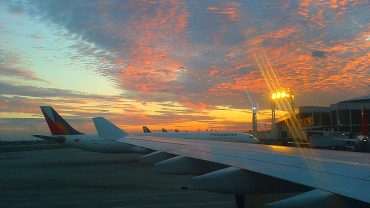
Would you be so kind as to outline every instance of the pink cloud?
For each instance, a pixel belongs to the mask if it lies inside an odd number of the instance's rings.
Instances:
[[[144,3],[139,1],[125,6],[125,8],[129,7],[134,9],[135,13],[131,17],[128,25],[123,32],[124,35],[132,40],[132,44],[128,50],[129,60],[124,61],[127,65],[122,69],[118,79],[121,85],[126,89],[132,89],[136,91],[145,93],[153,91],[163,91],[182,87],[172,85],[171,82],[177,79],[178,72],[182,70],[183,63],[174,55],[178,49],[186,40],[185,29],[187,25],[188,12],[185,4],[180,1],[171,1],[149,2]],[[151,14],[143,15],[142,12],[146,10],[148,6],[158,8]]]

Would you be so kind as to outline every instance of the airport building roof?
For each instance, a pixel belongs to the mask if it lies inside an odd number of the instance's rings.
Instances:
[[[363,96],[363,97],[347,100],[339,102],[335,104],[330,105],[330,108],[333,110],[342,110],[346,109],[350,110],[357,109],[362,109],[362,107],[365,107],[366,109],[370,109],[370,96]]]
[[[370,103],[370,95],[366,95],[368,96],[365,96],[357,98],[352,99],[339,102],[336,104],[345,103]]]

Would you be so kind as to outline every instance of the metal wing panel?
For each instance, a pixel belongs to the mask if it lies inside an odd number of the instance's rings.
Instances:
[[[257,154],[250,159],[267,162],[270,162],[272,157],[274,158],[274,163],[276,163],[282,165],[293,166],[298,165],[304,163],[305,159],[293,156],[280,155],[275,153],[273,154]]]
[[[369,167],[363,166],[364,165],[353,164],[337,163],[325,161],[311,160],[306,160],[306,162],[295,166],[296,167],[306,169],[314,170],[320,172],[325,172],[337,175],[362,179],[366,179],[370,174],[370,172]]]
[[[170,153],[204,160],[245,169],[289,181],[334,193],[351,198],[370,203],[370,181],[368,180],[370,176],[370,165],[365,158],[370,154],[351,154],[344,152],[344,156],[343,161],[338,152],[332,151],[317,151],[310,149],[305,149],[249,144],[242,144],[197,140],[174,139],[168,138],[129,137],[120,141]]]

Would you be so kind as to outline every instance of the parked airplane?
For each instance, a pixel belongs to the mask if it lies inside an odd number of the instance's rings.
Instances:
[[[368,133],[366,111],[363,105],[361,115],[361,131],[358,136],[357,133],[349,132],[336,132],[314,131],[309,132],[320,133],[315,135],[315,134],[310,137],[310,143],[311,147],[320,148],[331,148],[348,149],[352,149],[358,151],[370,152],[370,145]],[[319,135],[323,133],[325,135]]]
[[[76,148],[85,150],[89,151],[105,153],[120,153],[129,152],[142,153],[146,153],[149,151],[145,148],[143,148],[132,145],[119,142],[115,141],[118,139],[128,134],[117,127],[112,125],[103,125],[105,130],[98,131],[98,135],[92,135],[84,134],[76,130],[63,119],[52,107],[48,106],[40,106],[41,110],[44,116],[50,130],[52,134],[51,136],[39,135],[32,135],[35,137],[40,138],[46,140],[50,140]]]
[[[151,133],[151,132],[147,126],[143,126],[143,132],[146,133]]]
[[[168,132],[165,128],[164,130],[163,128],[161,132],[152,132],[147,126],[143,126],[144,134],[136,134],[134,135],[143,136],[148,136],[148,135],[157,137],[166,138],[180,138],[189,139],[210,140],[215,141],[236,142],[257,143],[259,143],[259,140],[251,134],[242,132],[214,132],[216,131],[208,132],[181,132],[177,131],[173,132]]]
[[[286,208],[291,207],[303,208],[314,207],[352,207],[361,208],[370,207],[370,158],[368,153],[346,152],[266,145],[258,145],[254,144],[187,139],[171,138],[163,138],[152,136],[126,135],[117,141],[127,144],[137,145],[139,147],[150,149],[154,152],[139,158],[141,162],[154,165],[158,173],[173,174],[196,175],[192,180],[192,188],[220,193],[233,194],[238,208],[245,208],[245,195],[254,194],[267,194],[293,192],[304,192],[289,198],[267,204],[264,207]],[[113,125],[103,118],[94,118],[93,120],[98,131],[107,131],[106,126]]]
[[[356,138],[355,146],[357,150],[361,151],[365,151],[370,152],[370,147],[369,134],[367,118],[366,111],[364,106],[362,106],[361,119],[361,134],[358,136]]]
[[[52,134],[51,136],[41,135],[33,135],[36,137],[46,140],[50,140],[73,147],[89,151],[108,153],[117,153],[132,152],[147,153],[147,149],[118,142],[115,140],[128,134],[112,124],[109,126],[110,131],[105,131],[97,129],[98,131],[98,135],[92,135],[84,134],[76,130],[69,124],[50,106],[40,106],[41,110]],[[164,134],[162,133],[153,133],[145,126],[143,126],[144,134],[133,134],[131,135],[146,136],[156,136],[168,138],[170,137],[179,138],[205,138],[206,134],[200,133],[190,133],[176,132],[176,136],[174,132]],[[235,138],[246,142],[255,143],[259,140],[246,134]],[[236,134],[228,134],[231,136],[236,136]],[[224,134],[224,138],[228,135]],[[217,140],[217,136],[213,136]],[[223,136],[218,136],[220,139]],[[235,141],[234,139],[229,141]]]

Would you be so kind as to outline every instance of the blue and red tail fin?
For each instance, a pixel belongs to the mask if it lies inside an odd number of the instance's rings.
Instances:
[[[52,135],[72,135],[83,134],[76,130],[63,119],[51,106],[40,106],[42,112],[44,116]]]
[[[367,119],[366,110],[364,106],[362,106],[361,121],[361,132],[363,136],[368,136],[369,133],[367,125]]]

